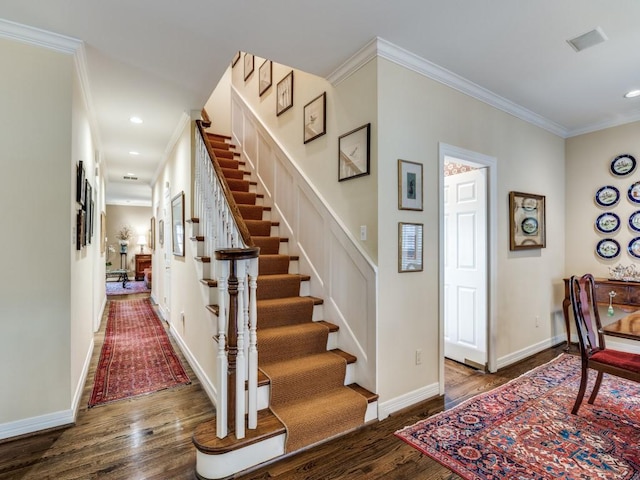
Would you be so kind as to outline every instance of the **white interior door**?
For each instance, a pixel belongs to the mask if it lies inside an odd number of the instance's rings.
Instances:
[[[471,171],[445,177],[444,182],[444,349],[446,357],[484,370],[487,363],[487,315],[488,309],[487,238],[487,181],[485,168],[478,168]]]

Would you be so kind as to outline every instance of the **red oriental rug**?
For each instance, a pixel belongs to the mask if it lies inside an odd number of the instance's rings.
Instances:
[[[591,379],[585,399],[577,415],[572,415],[571,411],[579,385],[580,357],[564,354],[554,360],[502,386],[473,398],[460,405],[394,433],[401,439],[466,479],[480,480],[515,479],[613,479],[640,480],[640,384],[606,375],[594,406],[587,403],[595,375]]]
[[[108,322],[106,327],[105,336],[95,377],[93,390],[89,403],[89,407],[139,395],[145,394],[180,385],[189,384],[190,380],[172,346],[164,328],[152,307],[149,298],[117,301],[112,299],[109,304]]]

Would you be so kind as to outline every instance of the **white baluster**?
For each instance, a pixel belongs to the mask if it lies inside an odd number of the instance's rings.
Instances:
[[[248,384],[249,405],[248,410],[248,428],[253,429],[257,428],[257,400],[258,382],[257,378],[258,370],[257,326],[257,296],[258,258],[249,260],[249,270],[248,274],[249,284],[249,328],[250,332],[249,337],[249,354],[248,361],[249,365]]]
[[[245,397],[246,367],[245,344],[245,326],[244,321],[245,299],[246,269],[246,261],[240,260],[236,262],[236,274],[238,281],[238,288],[236,318],[228,321],[236,321],[237,341],[236,374],[236,399],[235,434],[237,439],[242,439],[245,435],[245,425],[246,401]]]
[[[217,403],[217,420],[216,427],[218,439],[226,437],[228,432],[227,427],[228,408],[234,408],[227,405],[227,377],[228,363],[225,349],[226,345],[227,320],[226,309],[226,282],[228,274],[228,267],[226,262],[217,262],[220,274],[218,278],[218,303],[219,307],[218,318],[218,344],[217,367],[218,382]]]

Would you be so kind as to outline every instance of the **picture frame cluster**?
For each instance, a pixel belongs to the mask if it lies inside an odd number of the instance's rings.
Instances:
[[[397,163],[398,189],[398,210],[423,211],[423,164],[406,160],[398,159]],[[398,222],[398,273],[423,271],[423,245],[424,227],[422,223]]]
[[[80,251],[85,247],[92,243],[94,226],[94,210],[95,204],[93,196],[93,189],[90,183],[86,177],[86,173],[83,160],[79,160],[77,164],[76,175],[76,201],[79,206],[76,215],[76,233],[75,238],[76,250]]]

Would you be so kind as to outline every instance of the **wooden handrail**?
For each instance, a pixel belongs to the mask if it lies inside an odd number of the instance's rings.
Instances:
[[[204,124],[202,120],[196,120],[196,124],[203,140],[217,176],[221,184],[223,192],[239,232],[245,245],[248,247],[254,247],[255,245],[251,237],[250,233],[242,216],[226,179],[219,164],[215,154],[204,129]]]
[[[205,128],[209,128],[211,125],[211,121],[205,108],[204,107],[201,111],[202,123]]]

